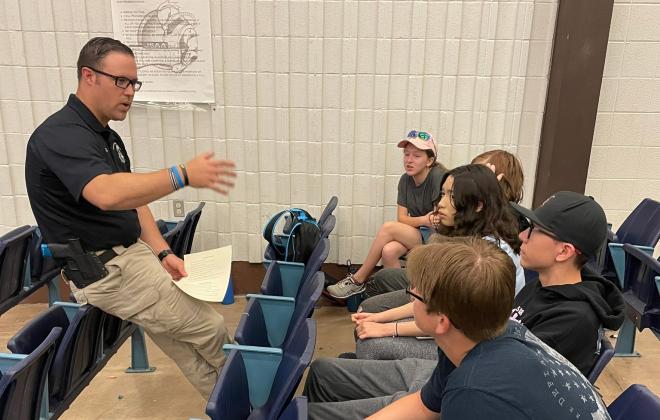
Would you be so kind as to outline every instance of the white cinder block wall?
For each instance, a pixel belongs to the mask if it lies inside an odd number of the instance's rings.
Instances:
[[[615,0],[603,79],[586,189],[587,193],[594,196],[605,208],[608,218],[616,228],[642,199],[648,196],[660,201],[660,0]]]
[[[332,194],[339,195],[338,225],[331,239],[333,247],[329,261],[362,260],[381,222],[395,218],[397,180],[402,172],[401,153],[394,144],[413,127],[432,132],[440,142],[440,160],[450,167],[463,164],[482,151],[497,147],[518,153],[524,164],[530,196],[533,185],[557,4],[557,0],[517,1],[267,1],[211,0],[210,10],[213,44],[216,102],[214,106],[163,107],[136,104],[125,122],[111,124],[125,139],[136,171],[157,169],[184,161],[207,149],[237,161],[238,173],[237,186],[228,197],[188,188],[152,205],[156,217],[171,217],[171,198],[183,198],[189,211],[200,199],[207,202],[195,241],[195,250],[232,243],[235,260],[261,261],[264,245],[259,230],[274,211],[293,205],[306,207],[316,216]],[[25,191],[23,168],[26,142],[34,128],[61,105],[76,87],[75,64],[80,47],[92,36],[113,34],[109,0],[1,0],[0,9],[0,231],[5,232],[19,225],[34,223]]]

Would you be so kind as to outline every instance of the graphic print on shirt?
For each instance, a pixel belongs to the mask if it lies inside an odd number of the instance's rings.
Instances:
[[[525,309],[520,306],[519,306],[515,308],[514,308],[511,313],[510,319],[519,323],[522,323],[522,315],[524,314],[525,310]]]
[[[115,142],[113,142],[112,147],[115,153],[118,157],[121,162],[125,165],[126,164],[126,160],[123,154],[120,146]]]
[[[556,351],[548,346],[526,329],[525,336],[525,341],[537,343],[539,347],[536,351],[541,364],[545,367],[543,371],[545,386],[557,404],[565,410],[568,416],[577,419],[605,419],[606,408],[585,377],[575,367]],[[574,398],[577,393],[577,400]]]

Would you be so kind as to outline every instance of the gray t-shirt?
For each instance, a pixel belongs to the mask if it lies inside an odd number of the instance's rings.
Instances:
[[[397,204],[408,209],[409,216],[414,217],[422,216],[427,214],[433,210],[433,201],[438,199],[441,189],[441,182],[445,172],[440,165],[436,165],[431,170],[424,181],[418,186],[416,186],[413,177],[404,173],[401,177],[398,186],[398,193]]]

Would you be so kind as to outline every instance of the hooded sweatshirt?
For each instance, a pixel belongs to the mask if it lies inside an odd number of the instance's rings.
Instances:
[[[620,292],[613,283],[596,274],[587,268],[581,270],[581,283],[543,287],[538,278],[527,284],[515,297],[511,319],[521,322],[535,335],[570,361],[586,376],[594,365],[600,351],[601,327],[617,331],[624,321],[624,301]]]

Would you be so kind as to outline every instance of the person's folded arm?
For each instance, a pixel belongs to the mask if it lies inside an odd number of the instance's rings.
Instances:
[[[417,327],[414,321],[407,321],[403,322],[399,322],[396,329],[398,336],[418,337],[423,336],[427,336],[427,334]]]
[[[351,315],[352,321],[358,323],[363,322],[377,322],[384,323],[396,321],[402,319],[413,317],[413,308],[412,303],[405,304],[401,306],[384,311],[375,313],[359,312]]]
[[[429,214],[421,216],[413,217],[408,215],[408,210],[405,206],[398,205],[397,210],[397,221],[408,225],[413,227],[418,228],[422,226],[431,226],[431,222],[429,216]]]
[[[368,322],[359,322],[356,326],[356,331],[358,338],[363,339],[385,337],[405,336],[409,337],[426,336],[426,334],[415,325],[414,321],[407,321],[403,322],[392,322],[388,323]]]
[[[402,319],[408,318],[413,316],[413,306],[412,302],[405,304],[398,307],[387,310],[382,312],[382,319],[386,322],[396,321]]]

